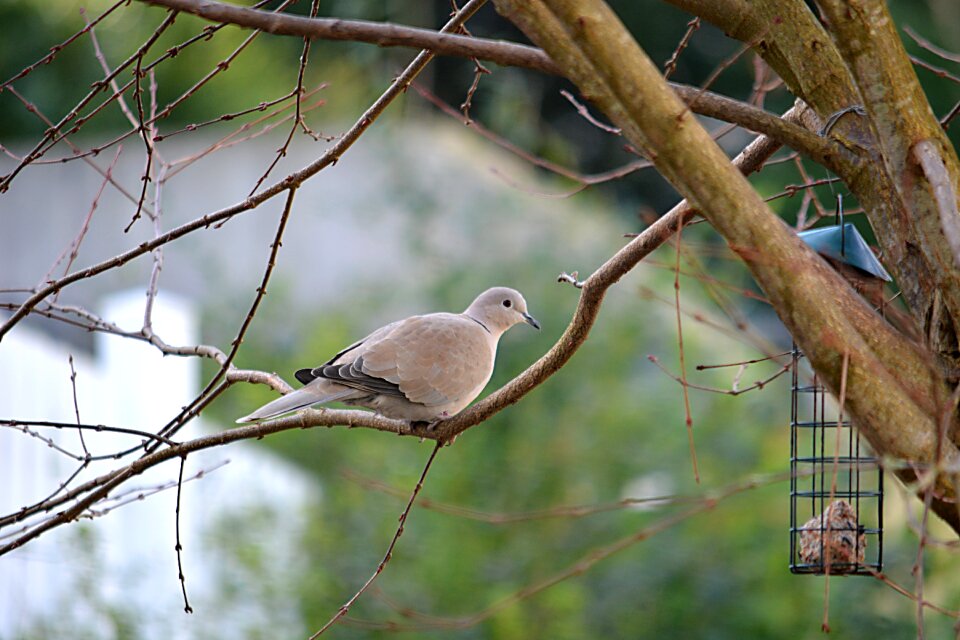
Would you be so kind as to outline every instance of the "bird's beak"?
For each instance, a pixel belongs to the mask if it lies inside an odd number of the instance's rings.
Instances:
[[[522,313],[523,318],[527,323],[539,331],[541,327],[539,323],[534,317],[527,313]]]

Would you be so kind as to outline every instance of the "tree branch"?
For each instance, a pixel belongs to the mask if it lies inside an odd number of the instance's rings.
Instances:
[[[509,16],[534,42],[541,44],[585,95],[589,95],[634,145],[647,151],[661,173],[693,203],[744,260],[777,312],[828,386],[834,390],[839,388],[842,353],[850,353],[848,411],[877,451],[922,465],[956,464],[960,453],[950,444],[939,458],[938,418],[949,393],[925,353],[895,331],[867,305],[839,275],[797,237],[767,206],[744,178],[731,167],[722,151],[669,90],[655,65],[649,60],[609,7],[599,0],[497,0],[497,9]],[[945,474],[937,475],[938,497],[950,500],[955,490]]]
[[[435,55],[447,55],[485,60],[506,66],[518,66],[556,75],[558,71],[550,58],[540,49],[516,43],[483,39],[453,33],[385,23],[329,18],[311,18],[252,9],[210,0],[141,0],[141,2],[195,15],[214,22],[232,24],[278,35],[286,35],[306,38],[363,42],[385,47],[408,47],[429,50]]]
[[[418,74],[434,56],[431,52],[423,50],[391,84],[389,88],[364,112],[353,126],[317,160],[243,201],[185,224],[112,258],[54,281],[41,288],[28,298],[0,328],[0,340],[41,301],[73,283],[122,265],[171,241],[197,230],[228,219],[238,214],[255,208],[288,189],[298,187],[318,172],[335,163],[373,123],[393,100],[404,92]],[[442,32],[454,31],[478,10],[486,0],[471,0],[443,27]]]
[[[912,229],[896,237],[900,243],[912,242],[919,248],[933,284],[955,321],[960,319],[960,272],[952,250],[943,230],[937,187],[917,162],[913,152],[913,146],[924,140],[928,153],[936,151],[941,157],[940,184],[951,187],[953,194],[960,192],[960,164],[950,142],[931,109],[885,3],[881,0],[820,0],[819,4],[829,19],[829,26],[859,89],[876,141],[881,161],[874,171],[883,171],[891,187],[887,197],[896,201]],[[956,211],[955,194],[950,210]],[[952,224],[960,224],[954,212]]]
[[[564,366],[586,339],[597,317],[607,289],[618,281],[648,255],[676,234],[678,224],[686,225],[697,212],[685,199],[660,218],[609,259],[581,283],[576,283],[581,292],[577,308],[566,330],[550,350],[522,373],[498,390],[454,417],[439,424],[431,436],[448,440],[472,426],[484,421],[504,408],[513,404]],[[732,163],[745,175],[758,170],[780,147],[779,142],[767,136],[760,136],[744,149]],[[804,108],[799,106],[791,109],[784,115],[784,119],[799,121]]]
[[[754,49],[782,78],[792,93],[812,106],[822,119],[846,106],[859,103],[859,98],[851,78],[834,43],[819,21],[802,0],[755,0],[748,2],[741,0],[667,0],[670,4],[710,22],[735,39],[752,45]]]
[[[328,18],[310,18],[235,6],[212,0],[140,0],[147,3],[193,14],[212,21],[257,29],[274,34],[319,39],[365,42],[385,47],[418,47],[439,55],[481,59],[502,65],[532,69],[553,75],[562,75],[561,71],[542,49],[502,40],[492,40],[392,24]],[[839,168],[838,162],[856,163],[857,156],[848,149],[754,106],[694,87],[671,83],[672,87],[696,113],[736,124],[752,131],[774,137],[793,149],[834,170]]]
[[[440,423],[434,430],[413,429],[408,423],[389,419],[370,412],[354,410],[308,410],[292,415],[169,446],[146,455],[127,466],[96,478],[57,497],[0,519],[0,528],[74,502],[70,513],[80,513],[108,493],[100,490],[109,483],[111,487],[158,464],[206,448],[224,445],[237,440],[259,438],[281,431],[326,426],[364,427],[396,434],[430,439],[441,442],[449,441],[470,427],[481,423],[504,408],[515,403],[561,368],[586,339],[597,316],[606,290],[676,232],[677,224],[687,224],[696,212],[686,201],[682,201],[602,265],[584,282],[577,310],[566,331],[551,350],[508,384],[453,418]],[[733,162],[745,175],[756,171],[780,148],[779,142],[765,136],[756,138]],[[292,388],[275,374],[231,368],[227,374],[227,383],[247,382],[265,384],[281,392],[289,392]],[[45,523],[24,533],[6,546],[0,548],[0,555],[20,546],[50,529],[70,521],[65,510]],[[786,120],[801,121],[805,107],[796,106],[783,115]]]

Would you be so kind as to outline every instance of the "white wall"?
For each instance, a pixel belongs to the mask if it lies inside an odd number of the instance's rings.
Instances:
[[[137,637],[197,637],[208,627],[202,616],[215,613],[220,630],[243,629],[265,614],[255,606],[241,607],[227,615],[220,604],[215,612],[208,603],[216,599],[223,557],[210,547],[210,529],[221,516],[270,504],[289,516],[277,522],[270,544],[278,565],[294,564],[288,555],[302,524],[302,506],[316,491],[309,481],[253,443],[240,443],[189,457],[185,473],[187,477],[202,469],[216,469],[202,479],[183,485],[181,528],[187,585],[196,614],[188,617],[183,611],[174,546],[175,490],[168,490],[120,508],[89,523],[96,553],[78,553],[76,545],[85,543],[75,523],[51,532],[0,559],[0,638],[22,637],[44,619],[57,628],[57,620],[81,619],[87,627],[109,636],[110,624],[88,605],[93,600],[136,612],[142,624]],[[80,419],[85,423],[113,425],[154,431],[179,411],[199,389],[199,361],[195,358],[164,357],[146,343],[99,334],[94,357],[74,352]],[[0,418],[75,421],[68,360],[70,348],[21,325],[0,344]],[[53,451],[44,442],[8,428],[0,428],[0,513],[10,513],[51,493],[79,464]],[[194,311],[186,301],[160,293],[154,313],[154,328],[171,344],[196,343],[198,334]],[[108,300],[102,313],[122,326],[136,331],[142,321],[144,294],[142,289],[115,295]],[[118,434],[88,433],[84,437],[91,454],[105,453],[138,443],[138,438]],[[154,487],[176,479],[179,465],[174,460],[126,483],[119,491],[135,487]],[[33,428],[72,451],[83,453],[77,432]],[[117,461],[102,462],[82,474],[74,484],[119,466]],[[178,440],[194,437],[209,429],[196,420],[177,435]],[[92,574],[97,593],[79,597],[76,592]],[[286,613],[291,625],[297,625],[296,612]],[[0,531],[0,537],[15,532],[16,526]]]

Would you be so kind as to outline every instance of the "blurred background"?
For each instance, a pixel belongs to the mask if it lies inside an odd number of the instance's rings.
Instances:
[[[433,635],[460,638],[819,638],[827,598],[833,638],[911,637],[917,629],[916,604],[877,579],[849,577],[825,579],[789,574],[789,375],[740,396],[691,390],[690,408],[702,482],[694,482],[681,386],[647,357],[679,373],[674,248],[664,247],[611,289],[590,338],[566,367],[531,394],[440,452],[388,568],[332,634],[344,638]],[[650,170],[586,189],[509,151],[497,139],[583,175],[599,174],[636,160],[621,140],[584,120],[560,92],[571,85],[537,73],[488,65],[471,103],[469,128],[411,89],[342,158],[299,190],[267,295],[237,357],[237,366],[277,372],[289,381],[297,368],[316,365],[376,327],[409,314],[463,308],[488,285],[520,288],[544,330],[516,329],[504,337],[489,392],[519,373],[557,341],[576,306],[577,290],[555,282],[560,271],[588,274],[678,199],[674,190]],[[0,638],[303,638],[319,628],[368,577],[382,556],[433,445],[363,429],[289,431],[189,458],[182,495],[186,584],[194,614],[183,614],[174,549],[175,463],[136,483],[148,495],[99,518],[62,528],[0,560]],[[162,358],[145,346],[32,317],[0,345],[0,417],[73,420],[68,355],[76,359],[78,404],[83,419],[154,430],[175,414],[217,369],[194,359]],[[161,224],[163,231],[244,199],[274,158],[291,125],[257,121],[261,112],[181,133],[184,128],[285,96],[296,85],[301,40],[263,35],[161,122],[158,161],[166,167]],[[32,164],[0,198],[0,288],[33,287],[94,212],[75,267],[92,265],[154,236],[146,220],[123,232],[136,206],[83,161]],[[782,354],[791,342],[743,268],[705,223],[683,232],[680,285],[686,365],[691,383],[730,391],[771,377],[784,361],[695,370]],[[164,248],[156,331],[172,343],[206,342],[227,350],[259,286],[282,204],[274,202]],[[314,42],[304,84],[312,137],[298,133],[266,184],[310,162],[355,120],[413,56],[412,51],[341,42]],[[0,173],[10,171],[47,128],[25,101],[56,122],[104,75],[91,39],[86,36],[0,94]],[[0,1],[0,79],[14,77],[110,6],[106,1]],[[68,468],[39,439],[0,430],[0,512],[9,513],[50,493]],[[138,329],[152,262],[146,257],[64,290],[58,301],[92,310],[125,328]],[[235,51],[250,33],[229,27],[156,68],[157,101],[167,105]],[[682,38],[690,17],[661,2],[611,2],[654,61],[663,65]],[[884,557],[890,579],[913,589],[918,506],[889,479]],[[166,12],[135,3],[112,14],[95,29],[103,60],[117,66],[150,36]],[[324,1],[320,14],[437,28],[449,14],[448,2]],[[953,0],[891,1],[897,22],[947,50],[960,50],[960,6]],[[699,86],[741,46],[704,23],[680,57],[672,80]],[[267,388],[238,384],[211,405],[183,436],[215,432],[276,394]],[[440,57],[421,75],[418,86],[458,110],[474,78],[473,62]],[[924,555],[925,597],[952,610],[958,605],[957,558],[935,545]],[[91,159],[136,193],[146,157],[135,136]],[[84,150],[100,145],[130,128],[115,105],[92,119],[72,141]],[[742,100],[750,96],[756,70],[749,54],[730,63],[710,89]],[[792,164],[772,165],[751,179],[765,196],[805,180]],[[923,69],[917,71],[939,116],[960,98],[951,80]],[[489,5],[468,24],[474,35],[524,41]],[[157,53],[200,32],[207,23],[182,15],[155,45]],[[711,493],[751,480],[756,484],[660,532],[660,523],[700,506]],[[929,610],[924,619],[929,638],[952,634],[954,619]],[[793,100],[782,87],[766,94],[764,109],[782,113]],[[796,221],[800,196],[772,202],[786,220]],[[752,137],[739,129],[720,141],[733,154]],[[843,187],[826,185],[815,192],[828,204]],[[807,164],[811,181],[828,177],[824,169]],[[51,160],[72,155],[65,145],[48,154]],[[588,570],[551,582],[586,561]],[[904,35],[909,51],[931,57]],[[300,1],[288,10],[305,14],[310,4]]]

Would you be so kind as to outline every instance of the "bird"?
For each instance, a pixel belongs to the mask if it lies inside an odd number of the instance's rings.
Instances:
[[[236,423],[248,423],[274,418],[313,405],[337,401],[374,410],[377,414],[415,424],[426,423],[431,426],[460,412],[478,396],[492,376],[499,339],[509,329],[518,323],[526,323],[539,330],[541,324],[528,312],[526,300],[518,291],[507,287],[493,287],[480,294],[461,314],[443,312],[412,316],[386,325],[342,350],[321,366],[297,370],[295,376],[304,386],[281,397],[238,419]]]

